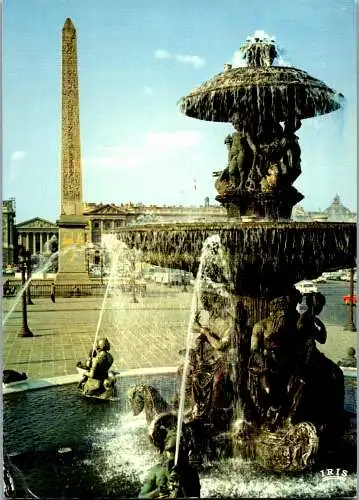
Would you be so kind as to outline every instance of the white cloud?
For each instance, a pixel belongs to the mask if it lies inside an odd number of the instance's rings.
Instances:
[[[186,54],[184,55],[180,54],[176,54],[176,57],[175,55],[176,60],[182,63],[191,65],[193,68],[197,69],[201,67],[205,66],[205,61],[202,57],[195,55],[190,55]]]
[[[205,59],[201,57],[196,55],[182,54],[175,54],[173,57],[177,61],[181,63],[189,65],[196,69],[205,66]],[[163,49],[156,49],[153,54],[154,58],[159,59],[168,59],[172,58],[172,55],[167,50]]]
[[[145,86],[142,90],[142,94],[145,95],[152,95],[153,93],[153,88],[149,86]]]
[[[162,130],[139,133],[127,136],[123,152],[111,154],[104,151],[102,155],[93,149],[91,157],[87,157],[85,161],[84,192],[87,199],[95,201],[111,200],[117,203],[129,200],[133,202],[168,204],[200,204],[212,188],[212,178],[208,173],[209,165],[222,164],[208,154],[209,149],[207,142],[208,138],[202,130],[180,128],[174,131]],[[206,172],[202,180],[201,172]]]
[[[161,164],[166,165],[170,164],[174,157],[177,159],[186,152],[200,144],[202,140],[202,134],[197,131],[192,131],[181,130],[173,132],[149,132],[141,138],[136,138],[136,147],[107,146],[109,147],[99,146],[93,149],[101,153],[84,159],[83,164],[92,170],[99,170],[103,169],[112,170],[130,170],[155,165],[157,169]]]
[[[25,159],[26,157],[27,156],[25,151],[21,150],[15,150],[11,155],[11,162],[15,162],[20,161]]]
[[[93,148],[97,151],[99,151],[109,153],[115,153],[122,152],[126,149],[124,147],[120,146],[106,146],[100,145]]]
[[[192,131],[182,130],[184,131],[168,132],[150,132],[146,135],[144,143],[146,147],[150,149],[161,150],[173,148],[181,149],[187,147],[192,147],[200,143],[202,136],[201,132],[196,131]]]
[[[136,167],[136,158],[132,155],[130,151],[126,151],[125,149],[119,148],[119,151],[107,151],[107,155],[105,151],[103,155],[86,158],[82,161],[85,167],[89,167],[101,169],[127,169],[131,168]]]
[[[15,150],[10,156],[10,170],[9,181],[12,182],[18,180],[20,167],[22,162],[26,157],[27,155],[25,151],[21,150]]]
[[[153,54],[154,58],[159,59],[167,59],[171,57],[171,55],[167,50],[163,49],[156,49]]]

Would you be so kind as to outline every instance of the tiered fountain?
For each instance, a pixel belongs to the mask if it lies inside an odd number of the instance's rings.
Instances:
[[[304,119],[331,112],[340,108],[344,97],[298,68],[272,66],[277,53],[274,40],[254,35],[242,48],[247,67],[236,68],[226,65],[225,71],[206,82],[181,100],[180,109],[187,116],[210,121],[231,122],[236,131],[224,140],[228,148],[228,166],[216,174],[217,198],[228,210],[228,223],[161,226],[150,225],[121,230],[120,237],[129,246],[141,249],[145,259],[152,263],[197,271],[202,245],[209,236],[217,235],[218,241],[212,247],[213,256],[224,251],[229,267],[229,281],[223,278],[220,266],[209,263],[206,270],[200,270],[199,301],[211,320],[204,326],[197,315],[191,328],[196,341],[188,349],[184,370],[187,374],[189,401],[183,429],[190,429],[195,452],[207,456],[232,456],[237,453],[250,458],[273,471],[300,471],[312,466],[328,451],[344,452],[344,384],[342,371],[316,348],[316,342],[326,342],[325,329],[317,317],[324,304],[321,294],[313,298],[306,313],[300,315],[295,309],[301,298],[295,290],[294,283],[319,276],[324,271],[355,266],[356,242],[356,225],[346,223],[299,223],[290,221],[292,207],[304,197],[292,185],[301,172],[300,146],[295,133]],[[212,284],[206,290],[202,282],[207,280]],[[226,292],[219,294],[216,284]],[[151,426],[154,438],[156,425]],[[215,326],[222,319],[222,327]]]

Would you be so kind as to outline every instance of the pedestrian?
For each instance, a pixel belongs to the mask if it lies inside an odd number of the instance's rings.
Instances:
[[[55,283],[54,281],[51,285],[51,292],[50,297],[53,303],[55,303],[56,295]]]

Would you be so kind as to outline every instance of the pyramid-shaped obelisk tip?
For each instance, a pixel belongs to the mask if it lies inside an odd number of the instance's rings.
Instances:
[[[75,31],[75,28],[73,23],[71,19],[69,18],[67,18],[64,24],[63,29],[64,30],[68,30]]]

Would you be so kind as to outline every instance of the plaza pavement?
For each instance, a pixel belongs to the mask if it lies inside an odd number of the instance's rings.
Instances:
[[[11,369],[26,373],[30,379],[36,379],[68,375],[76,373],[76,362],[80,360],[85,361],[94,340],[104,298],[66,298],[58,297],[55,304],[48,298],[33,298],[34,305],[28,306],[28,324],[35,337],[23,338],[18,336],[21,325],[21,300],[2,329],[3,369]],[[107,336],[111,343],[111,349],[114,359],[113,368],[121,371],[136,368],[175,366],[179,363],[179,350],[185,348],[192,295],[191,286],[186,292],[180,287],[172,287],[150,284],[146,296],[138,298],[138,302],[134,303],[131,294],[123,294],[119,297],[109,297],[106,301],[98,336]],[[356,345],[356,333],[346,331],[340,326],[327,325],[328,338],[326,344],[317,346],[335,362],[345,356],[347,348]],[[14,298],[7,298],[2,301],[3,317],[13,304]]]

